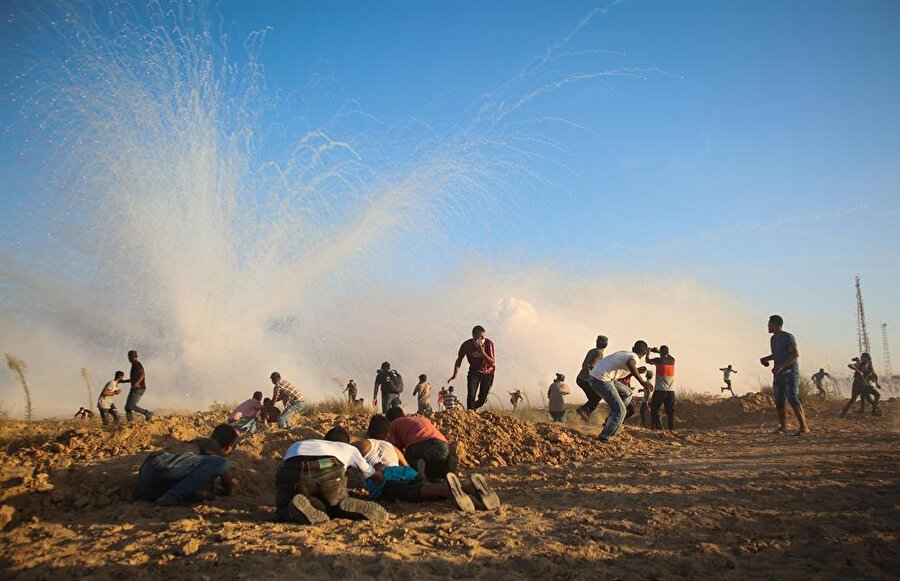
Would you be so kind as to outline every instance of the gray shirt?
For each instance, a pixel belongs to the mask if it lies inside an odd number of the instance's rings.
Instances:
[[[798,346],[792,333],[781,331],[773,335],[770,339],[771,353],[774,359],[775,366],[779,366],[789,359],[792,350]],[[799,363],[796,361],[780,373],[799,373]]]

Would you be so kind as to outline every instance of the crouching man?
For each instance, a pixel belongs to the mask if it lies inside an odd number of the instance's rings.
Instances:
[[[313,439],[296,442],[289,447],[276,474],[276,512],[278,520],[295,522],[303,524],[317,524],[336,518],[377,521],[387,519],[387,512],[376,503],[348,497],[346,469],[357,468],[365,478],[380,481],[384,476],[363,457],[357,449],[349,444],[350,436],[346,429],[334,426],[325,436],[325,440]]]
[[[141,466],[139,473],[139,487],[141,495],[161,506],[178,506],[208,499],[217,478],[221,483],[221,492],[229,497],[234,494],[236,486],[229,472],[229,462],[227,458],[233,452],[238,440],[238,433],[233,427],[222,424],[216,427],[209,438],[199,438],[189,442],[177,443],[164,450],[150,454]]]

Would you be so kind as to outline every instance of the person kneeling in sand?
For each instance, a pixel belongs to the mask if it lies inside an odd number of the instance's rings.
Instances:
[[[442,480],[449,472],[456,472],[457,462],[455,445],[451,445],[445,436],[426,418],[419,416],[406,417],[402,408],[394,407],[385,415],[391,424],[386,439],[403,452],[409,463],[430,480]]]
[[[227,458],[233,451],[238,441],[238,433],[232,426],[221,424],[216,427],[209,438],[200,438],[184,443],[179,442],[164,450],[150,454],[141,466],[139,473],[139,486],[141,495],[161,506],[185,505],[194,501],[208,499],[204,492],[213,492],[213,486],[217,479],[221,481],[222,492],[229,497],[235,493],[236,485],[229,472],[229,462]]]
[[[347,468],[357,468],[365,478],[378,482],[383,479],[382,473],[366,460],[357,449],[349,444],[349,433],[343,427],[334,427],[321,439],[312,439],[295,442],[287,450],[276,474],[276,512],[278,520],[307,524],[318,524],[333,518],[378,521],[387,519],[387,512],[375,503],[349,497],[347,490]]]
[[[239,431],[251,434],[256,432],[262,427],[267,426],[266,413],[265,408],[262,402],[263,394],[261,391],[255,391],[251,398],[238,405],[228,417],[228,424],[232,426]]]

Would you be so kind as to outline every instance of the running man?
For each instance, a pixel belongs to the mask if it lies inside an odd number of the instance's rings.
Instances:
[[[343,393],[347,393],[348,403],[352,405],[357,403],[358,391],[358,387],[354,380],[355,379],[350,379]]]
[[[593,368],[603,357],[605,348],[608,346],[608,338],[600,334],[596,339],[595,347],[591,349],[587,352],[576,380],[576,384],[582,389],[587,397],[587,402],[583,405],[576,409],[576,413],[586,422],[588,422],[592,414],[601,400],[601,398],[590,386],[590,373]]]
[[[468,360],[469,368],[467,379],[467,409],[476,410],[485,405],[494,380],[496,359],[494,342],[484,336],[486,332],[483,326],[477,324],[472,330],[472,338],[463,342],[459,349],[452,376],[447,380],[448,384],[455,380],[464,357]]]
[[[603,358],[591,370],[591,386],[602,398],[610,408],[610,414],[598,438],[604,442],[608,442],[620,429],[626,417],[626,409],[631,402],[633,394],[631,389],[622,384],[619,380],[631,376],[635,378],[648,390],[653,390],[653,385],[643,377],[637,366],[641,358],[645,357],[648,352],[648,347],[646,342],[639,340],[634,345],[631,351],[619,351]]]
[[[120,381],[120,383],[129,383],[131,387],[127,397],[125,407],[126,419],[128,423],[133,423],[133,413],[137,412],[143,415],[147,421],[151,420],[153,416],[152,412],[146,409],[139,407],[139,403],[146,391],[146,382],[145,371],[143,366],[139,359],[137,351],[133,350],[127,352],[128,361],[131,363],[130,375],[129,379]]]
[[[730,377],[732,373],[737,373],[737,370],[733,369],[732,365],[730,363],[727,367],[718,369],[723,372],[723,380],[726,385],[721,388],[721,392],[727,391],[731,392],[732,396],[736,396],[732,388],[732,383]]]
[[[772,370],[773,376],[773,387],[777,412],[779,420],[779,427],[775,433],[784,433],[786,429],[786,417],[785,402],[789,402],[799,423],[798,436],[810,432],[799,397],[799,353],[794,335],[783,330],[783,318],[778,315],[772,315],[768,322],[768,332],[772,334],[770,341],[771,354],[761,358],[759,363],[768,368],[770,362],[775,362]]]
[[[811,378],[819,394],[823,399],[827,399],[828,395],[824,387],[824,380],[827,378],[832,381],[833,381],[832,375],[831,377],[822,367],[818,372],[812,375]]]
[[[851,391],[851,398],[843,409],[840,415],[841,419],[844,417],[858,397],[861,401],[861,405],[858,413],[864,413],[865,405],[867,400],[873,405],[873,415],[878,415],[878,402],[880,399],[880,394],[871,387],[870,383],[874,381],[878,389],[882,389],[878,383],[878,377],[874,370],[871,358],[868,353],[862,353],[859,359],[854,358],[853,362],[847,366],[854,371],[854,376]]]
[[[413,396],[417,397],[418,413],[423,414],[432,414],[432,408],[430,404],[430,392],[431,386],[425,374],[421,374],[419,377],[419,383],[414,387]]]
[[[675,373],[675,358],[670,355],[669,349],[665,344],[657,348],[652,348],[651,352],[659,353],[659,357],[648,359],[646,363],[656,365],[655,383],[650,403],[651,427],[655,429],[662,429],[660,414],[660,407],[664,405],[669,430],[674,430],[675,408],[675,393],[674,389]]]
[[[114,396],[120,393],[119,385],[124,379],[124,371],[116,371],[114,375],[114,379],[106,383],[98,399],[97,404],[101,419],[104,426],[109,425],[111,417],[115,424],[119,423],[118,413],[114,401]]]
[[[507,392],[510,396],[510,402],[512,406],[514,411],[517,410],[518,406],[524,398],[522,391],[518,389],[513,392]]]

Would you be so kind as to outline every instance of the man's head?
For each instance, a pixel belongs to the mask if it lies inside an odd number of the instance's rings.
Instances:
[[[229,456],[237,445],[239,437],[238,433],[233,427],[226,424],[221,424],[215,427],[210,437],[213,440],[219,445],[223,456]]]
[[[448,393],[453,393],[454,391],[454,386],[449,386],[448,391]]]
[[[116,371],[115,374],[114,379],[117,381],[123,380],[125,375],[123,371],[119,370],[121,371]]]
[[[632,349],[633,352],[640,357],[646,355],[648,351],[648,346],[646,342],[642,340],[637,340]]]
[[[271,398],[264,398],[263,401],[263,405],[267,407],[274,405],[272,403],[272,402]]]
[[[367,430],[367,438],[372,438],[382,440],[386,440],[389,432],[390,424],[390,420],[384,415],[379,414],[371,417]]]
[[[426,374],[420,374],[419,377],[419,381],[421,382],[425,382],[427,381],[427,377]]]
[[[256,391],[255,393],[254,391],[252,398],[257,401],[262,401],[263,395],[261,391]]]
[[[475,325],[472,330],[472,335],[473,339],[479,339],[484,337],[486,331],[484,327],[480,325]]]
[[[128,351],[127,356],[129,362],[133,362],[138,361],[138,355],[137,351],[133,350],[129,350],[131,351]]]
[[[270,376],[270,379],[273,384],[273,385],[279,383],[277,382],[281,380],[281,374],[276,371],[277,372],[272,372]]]
[[[783,318],[779,315],[771,315],[768,321],[768,332],[773,333],[777,333],[782,329],[783,325]]]
[[[663,345],[659,347],[659,352],[660,356],[665,357],[669,356],[669,350],[668,346],[664,345]]]
[[[325,435],[324,439],[328,441],[349,444],[350,442],[350,436],[348,431],[344,428],[340,426],[335,426],[328,431]]]
[[[387,419],[391,422],[397,419],[402,418],[406,416],[405,412],[398,405],[389,409],[386,415]]]
[[[391,368],[391,366],[389,362],[383,362],[381,365],[381,370],[384,371],[389,371]]]
[[[824,373],[824,368],[820,368],[819,373]]]
[[[607,337],[602,335],[598,335],[596,339],[596,347],[599,349],[604,349],[608,347],[608,341],[609,341]]]
[[[564,382],[565,380],[565,375],[561,373],[556,373],[556,376],[555,381],[558,382]]]

